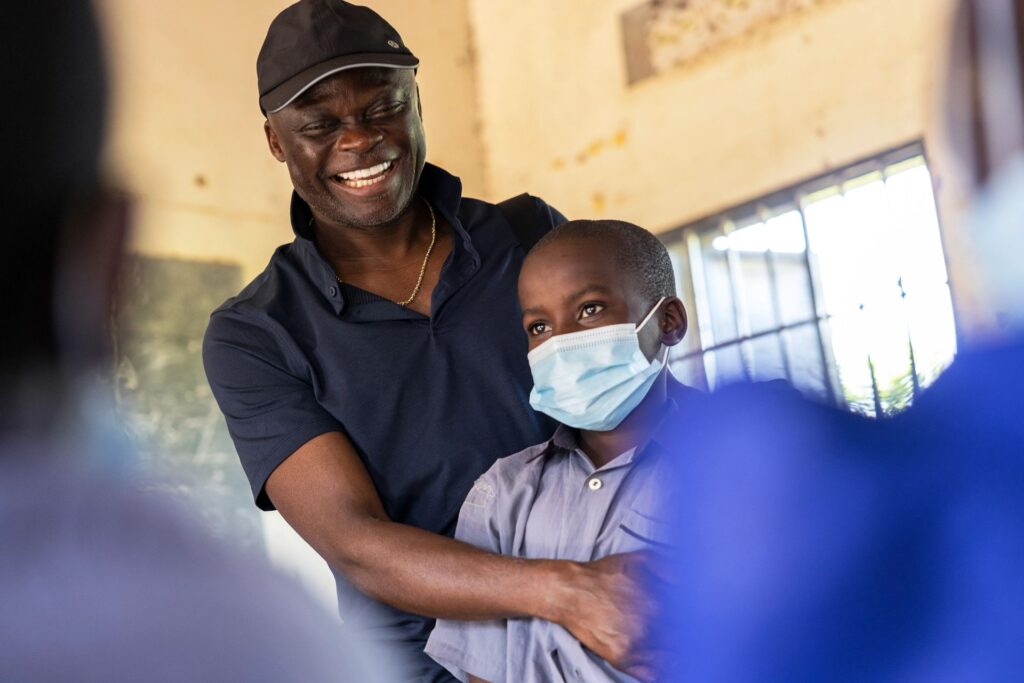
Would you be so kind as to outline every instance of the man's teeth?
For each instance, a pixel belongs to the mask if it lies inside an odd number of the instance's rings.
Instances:
[[[344,182],[346,186],[358,188],[374,184],[382,179],[384,173],[391,167],[392,162],[388,161],[375,166],[346,173],[339,174],[335,177]]]

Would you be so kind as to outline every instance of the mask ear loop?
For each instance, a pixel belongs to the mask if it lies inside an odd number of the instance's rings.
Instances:
[[[661,360],[663,367],[668,367],[668,359],[670,348],[668,345],[662,344],[664,351],[664,356]]]
[[[647,324],[658,310],[663,302],[667,300],[667,297],[662,296],[657,302],[644,319],[636,326],[636,332],[639,333]],[[661,344],[660,345],[664,351],[664,356],[661,360],[663,370],[667,365],[669,349],[669,345]],[[656,359],[658,354],[654,355]]]
[[[667,298],[663,296],[657,302],[642,321],[636,326],[636,331],[638,332],[643,329],[650,320],[654,315],[661,305]]]

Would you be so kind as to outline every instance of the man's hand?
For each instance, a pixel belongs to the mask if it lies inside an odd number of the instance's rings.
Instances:
[[[567,592],[553,608],[552,620],[562,625],[586,647],[619,669],[643,680],[653,680],[655,673],[654,661],[649,645],[649,633],[656,609],[652,583],[656,578],[655,558],[646,552],[610,556],[593,562],[573,565]]]

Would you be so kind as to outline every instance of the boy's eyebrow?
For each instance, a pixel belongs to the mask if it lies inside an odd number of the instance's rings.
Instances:
[[[563,297],[563,302],[568,303],[579,299],[588,294],[609,294],[611,290],[602,285],[596,284],[590,284]],[[523,309],[522,313],[524,317],[539,314],[543,312],[542,307],[532,307]]]
[[[599,284],[590,284],[563,297],[563,302],[572,302],[588,294],[594,293],[601,294],[609,294],[611,290],[604,286]]]

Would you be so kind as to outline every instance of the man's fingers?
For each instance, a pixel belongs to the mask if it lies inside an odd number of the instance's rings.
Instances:
[[[652,665],[642,664],[624,668],[624,672],[645,683],[652,683],[657,680],[657,669]]]
[[[643,681],[654,680],[657,669],[653,655],[654,646],[651,625],[662,606],[655,597],[654,587],[667,572],[659,556],[646,550],[607,557],[589,564],[596,582],[592,590],[602,600],[590,601],[575,628],[570,629],[584,645],[619,669]]]
[[[647,649],[626,660],[619,669],[646,683],[658,680],[667,673],[673,670],[670,664],[674,659],[675,653],[665,649],[665,643],[660,647]]]

